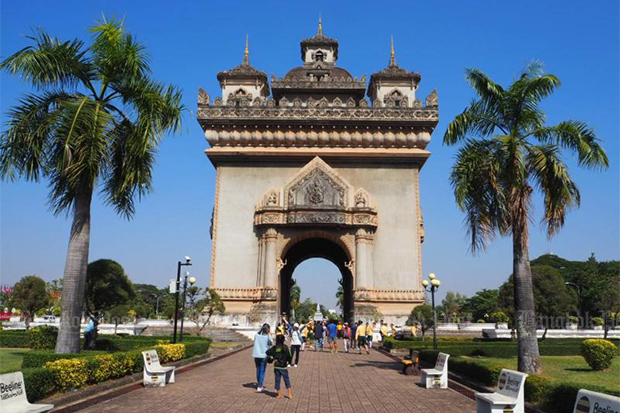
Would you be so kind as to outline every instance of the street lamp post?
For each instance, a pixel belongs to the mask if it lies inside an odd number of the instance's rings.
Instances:
[[[180,341],[183,342],[184,322],[185,314],[186,300],[186,296],[187,284],[189,280],[190,286],[193,286],[196,282],[196,278],[192,277],[191,276],[188,280],[189,273],[190,272],[186,272],[184,280],[183,304],[183,307],[181,313],[181,318],[180,337]]]
[[[178,261],[178,263],[175,293],[175,305],[174,320],[174,324],[173,343],[177,343],[177,325],[178,319],[179,297],[180,282],[181,272],[181,266],[191,266],[191,259],[189,256],[185,256],[185,263]]]
[[[565,285],[569,285],[575,288],[576,288],[578,297],[579,317],[580,321],[579,322],[579,326],[581,326],[585,329],[585,319],[582,319],[582,314],[583,316],[582,309],[582,302],[581,289],[579,285],[573,282],[565,282]],[[582,322],[583,320],[583,324],[582,326]]]
[[[433,348],[437,350],[437,340],[436,336],[437,320],[437,315],[435,307],[435,292],[439,287],[441,283],[436,277],[434,273],[430,273],[428,276],[430,282],[427,280],[423,280],[422,283],[423,286],[426,291],[431,292],[432,301],[433,321]],[[429,289],[429,284],[431,285]]]

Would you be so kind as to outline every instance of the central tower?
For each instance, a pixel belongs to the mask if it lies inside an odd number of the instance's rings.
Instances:
[[[269,86],[266,74],[250,66],[247,42],[242,64],[232,69],[217,74],[223,95],[213,100],[200,88],[197,118],[211,147],[205,152],[217,171],[215,203],[212,220],[211,287],[215,288],[226,303],[227,315],[220,322],[246,324],[275,320],[279,312],[290,312],[290,288],[295,267],[308,258],[320,257],[330,260],[339,268],[345,296],[343,314],[346,319],[382,318],[398,323],[404,322],[414,306],[423,302],[424,294],[421,283],[421,244],[424,238],[424,228],[419,199],[419,173],[430,153],[425,150],[438,120],[437,93],[432,91],[424,103],[415,96],[421,76],[398,66],[392,48],[388,66],[370,77],[354,77],[346,70],[337,66],[339,43],[335,40],[324,36],[320,22],[318,34],[301,42],[302,66],[291,69],[282,79],[272,75]]]

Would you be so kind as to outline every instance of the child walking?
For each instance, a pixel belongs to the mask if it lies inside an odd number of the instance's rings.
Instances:
[[[281,378],[283,378],[287,391],[287,395],[289,399],[292,399],[292,389],[287,368],[292,360],[292,355],[289,349],[284,343],[284,336],[279,334],[276,338],[276,344],[272,347],[266,353],[270,360],[273,360],[274,366],[275,384],[275,388],[277,392],[277,399],[282,399],[283,396],[280,387]]]

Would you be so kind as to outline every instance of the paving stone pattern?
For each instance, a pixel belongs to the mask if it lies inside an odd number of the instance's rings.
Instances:
[[[401,375],[399,363],[375,351],[367,355],[305,351],[300,354],[299,368],[289,368],[293,389],[293,400],[275,398],[273,366],[268,364],[265,383],[268,392],[255,393],[255,373],[254,362],[249,349],[178,375],[175,383],[162,388],[142,388],[90,407],[82,412],[210,412],[242,413],[299,412],[369,413],[374,412],[424,412],[461,413],[475,410],[475,402],[449,389],[424,389],[418,386],[419,377]]]

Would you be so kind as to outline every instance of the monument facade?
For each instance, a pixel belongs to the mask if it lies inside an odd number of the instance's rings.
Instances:
[[[398,66],[392,49],[388,66],[370,77],[355,78],[346,70],[337,66],[339,43],[323,35],[320,23],[318,34],[301,42],[302,66],[291,69],[283,78],[267,75],[251,66],[247,44],[242,63],[233,69],[217,73],[223,95],[212,100],[205,91],[199,90],[197,117],[210,147],[205,153],[217,171],[215,201],[212,219],[211,285],[225,301],[229,322],[244,324],[273,320],[280,312],[290,313],[290,288],[295,268],[306,259],[320,257],[331,261],[339,268],[344,292],[344,315],[347,320],[379,317],[402,324],[414,306],[424,302],[421,268],[421,245],[424,239],[424,225],[420,206],[419,173],[430,154],[425,148],[438,121],[437,93],[433,91],[423,102],[415,96],[422,76]]]

